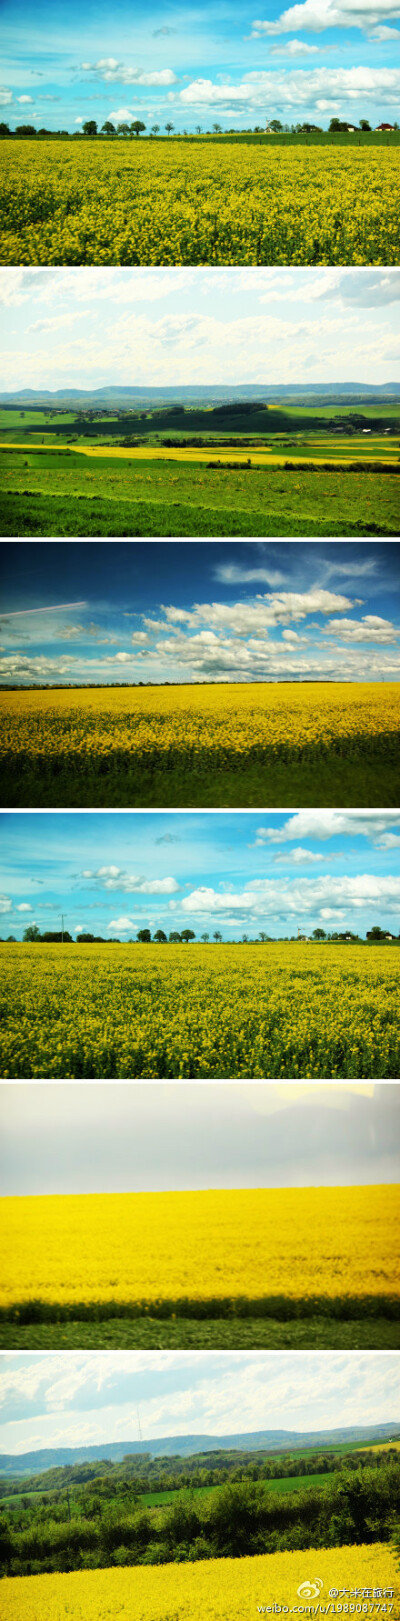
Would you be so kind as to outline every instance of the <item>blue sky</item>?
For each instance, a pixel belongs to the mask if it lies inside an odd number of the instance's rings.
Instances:
[[[80,1446],[116,1441],[137,1441],[140,1435],[138,1409],[143,1440],[171,1435],[229,1435],[264,1429],[309,1431],[356,1425],[396,1424],[399,1420],[398,1355],[390,1353],[281,1351],[224,1353],[146,1351],[142,1352],[75,1352],[56,1354],[3,1354],[0,1366],[1,1450],[19,1453],[46,1446]]]
[[[273,936],[296,935],[322,926],[326,932],[351,930],[362,933],[377,923],[398,935],[400,813],[390,812],[302,810],[294,813],[246,812],[94,812],[6,813],[2,814],[1,933],[21,938],[26,925],[35,921],[42,931],[61,929],[61,912],[71,936],[83,931],[110,938],[133,939],[140,927],[163,928],[166,933],[186,927],[200,935],[220,931],[224,938],[256,937],[261,930]]]
[[[49,0],[5,0],[3,7],[3,116],[13,128],[26,121],[38,127],[80,130],[84,119],[120,121],[142,118],[148,131],[157,122],[163,131],[168,120],[179,130],[211,129],[215,121],[224,129],[262,126],[273,116],[292,126],[307,117],[326,128],[335,114],[357,123],[360,117],[369,117],[373,127],[383,119],[395,121],[400,87],[398,0],[308,0],[286,7],[275,0],[253,4],[227,4],[225,0],[203,0],[202,5],[129,3],[121,0],[112,5],[90,0],[84,9],[73,0],[67,10],[57,11]]]
[[[4,1083],[0,1088],[1,1145],[0,1156],[0,1196],[181,1191],[214,1188],[358,1186],[397,1182],[399,1169],[400,1086],[395,1083],[243,1083],[113,1083]]]
[[[270,268],[110,268],[26,269],[18,267],[0,269],[1,343],[0,392],[22,389],[97,388],[105,385],[168,386],[207,384],[263,384],[267,393],[270,384],[350,383],[388,384],[400,379],[400,332],[399,325],[400,271],[396,268],[287,267]]]
[[[300,541],[128,542],[15,542],[3,544],[2,618],[0,624],[0,682],[134,682],[249,681],[316,676],[337,680],[397,680],[400,674],[399,543]]]

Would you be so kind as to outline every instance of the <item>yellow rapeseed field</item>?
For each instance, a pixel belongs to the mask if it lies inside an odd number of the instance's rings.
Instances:
[[[5,1078],[212,1078],[363,1079],[396,1078],[400,1071],[399,986],[400,952],[395,948],[274,942],[262,944],[152,945],[128,944],[5,944],[1,945],[0,1042],[0,1074]]]
[[[231,264],[395,264],[400,258],[400,236],[397,202],[400,162],[399,147],[267,146],[178,142],[59,143],[27,140],[3,143],[3,180],[0,192],[0,207],[3,224],[1,259],[2,264]]]
[[[332,753],[357,761],[358,750],[381,749],[386,756],[398,749],[400,730],[400,683],[314,683],[255,684],[245,683],[164,687],[92,688],[1,692],[0,699],[1,729],[0,762],[11,756],[23,771],[25,760],[34,760],[37,766],[81,767],[86,779],[92,761],[114,758],[116,763],[126,760],[140,768],[161,765],[164,773],[173,773],[183,767],[200,777],[213,768],[273,761],[322,760]]]
[[[398,1565],[392,1549],[384,1544],[276,1553],[239,1559],[219,1559],[149,1568],[127,1567],[6,1579],[1,1583],[2,1621],[256,1621],[257,1615],[268,1613],[268,1605],[281,1605],[284,1613],[304,1615],[310,1602],[309,1587],[315,1587],[311,1602],[323,1612],[323,1604],[335,1606],[329,1592],[337,1593],[336,1612],[372,1615],[376,1621],[380,1613],[397,1621],[400,1614]],[[305,1583],[305,1593],[298,1592]]]
[[[367,1297],[399,1297],[399,1237],[400,1192],[394,1186],[368,1187],[207,1190],[186,1192],[31,1196],[2,1198],[2,1242],[4,1252],[1,1270],[0,1307],[9,1313],[36,1300],[53,1307],[70,1308],[112,1303],[122,1307],[155,1310],[184,1301],[231,1304],[233,1311],[240,1301],[270,1301],[282,1296],[291,1301],[354,1299],[360,1302]]]
[[[387,1442],[373,1445],[361,1448],[358,1450],[365,1452],[382,1452],[396,1450],[400,1450],[400,1441],[392,1440]]]

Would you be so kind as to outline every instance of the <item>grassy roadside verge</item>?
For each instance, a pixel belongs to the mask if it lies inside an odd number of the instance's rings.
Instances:
[[[317,1315],[303,1320],[298,1318],[282,1322],[275,1319],[229,1319],[161,1321],[148,1316],[134,1320],[123,1317],[99,1321],[37,1322],[18,1326],[14,1323],[4,1322],[0,1324],[0,1348],[17,1350],[44,1349],[52,1350],[89,1349],[170,1349],[306,1349],[311,1348],[384,1350],[400,1348],[400,1322],[379,1316],[370,1319],[361,1317],[347,1321]]]
[[[374,750],[369,742],[364,751],[360,742],[358,752],[347,759],[333,751],[323,758],[319,751],[314,759],[283,761],[272,758],[246,764],[195,772],[178,763],[176,770],[146,769],[132,754],[80,757],[75,765],[72,753],[66,758],[50,756],[45,760],[8,754],[2,759],[0,802],[2,806],[35,807],[105,807],[132,808],[207,807],[211,806],[232,807],[330,806],[334,804],[354,807],[396,806],[398,802],[398,770],[391,746],[386,757],[384,750],[378,747]]]

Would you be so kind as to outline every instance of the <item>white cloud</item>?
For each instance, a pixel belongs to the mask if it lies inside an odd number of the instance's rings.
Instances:
[[[125,106],[112,111],[110,115],[111,121],[118,123],[124,123],[134,118],[134,109]]]
[[[107,929],[111,931],[117,931],[120,933],[125,933],[131,931],[132,928],[137,927],[133,920],[133,919],[127,916],[123,916],[110,921],[107,925]]]
[[[72,314],[68,315],[64,314],[63,315],[53,316],[45,318],[44,317],[29,325],[27,329],[28,332],[64,331],[66,326],[71,324],[76,318]]]
[[[82,872],[81,877],[94,880],[107,890],[129,893],[154,894],[173,894],[179,890],[180,886],[172,876],[161,877],[149,880],[140,875],[131,875],[115,866],[104,866],[94,871],[87,869]]]
[[[117,59],[110,57],[108,58],[99,59],[94,65],[88,62],[84,62],[81,64],[81,68],[86,71],[112,71],[117,69],[120,65]]]
[[[309,864],[323,862],[324,858],[321,854],[314,853],[300,846],[296,846],[292,851],[276,853],[273,858],[275,863],[284,862],[285,865],[290,864],[303,866]],[[255,840],[256,844],[264,844],[263,840]]]
[[[0,88],[0,106],[9,105],[13,100],[13,93],[5,88]]]
[[[396,105],[400,94],[400,68],[371,68],[365,65],[349,68],[333,68],[319,67],[308,71],[302,69],[286,72],[282,70],[251,72],[239,85],[220,85],[209,79],[197,79],[178,93],[181,105],[202,108],[225,107],[227,111],[261,109],[265,112],[275,110],[277,106],[288,111],[309,108],[335,112],[343,106],[368,101],[379,106],[383,99],[387,105]]]
[[[32,906],[27,903],[20,903],[16,905],[16,910],[20,912],[32,912]]]
[[[281,43],[270,48],[270,54],[280,54],[284,51],[286,56],[297,58],[308,56],[312,54],[318,54],[319,49],[317,46],[309,45],[305,42],[296,39],[289,42]]]
[[[370,642],[387,645],[398,641],[399,633],[391,622],[378,616],[367,615],[360,621],[345,619],[339,619],[331,622],[323,630],[324,635],[333,635],[342,640],[361,643]]]
[[[320,613],[324,615],[354,606],[348,597],[322,589],[316,589],[307,593],[293,592],[266,593],[262,596],[258,595],[254,603],[237,602],[232,604],[220,602],[195,604],[192,610],[185,610],[171,606],[161,606],[168,624],[186,625],[188,629],[194,629],[203,625],[216,629],[227,628],[237,634],[257,632],[262,634],[265,629],[282,624],[287,626],[291,621],[300,622],[310,614]],[[152,621],[145,621],[150,627]]]
[[[397,915],[400,899],[400,876],[380,876],[368,873],[353,876],[336,877],[329,874],[314,878],[300,878],[290,881],[263,878],[251,881],[245,890],[234,893],[220,893],[211,887],[199,887],[182,900],[182,912],[201,918],[219,916],[225,921],[269,917],[285,919],[289,928],[291,919],[312,915],[345,917],[350,913],[373,907]]]
[[[113,58],[105,58],[93,63],[86,62],[81,64],[83,70],[100,76],[106,82],[118,82],[128,85],[149,87],[153,86],[164,87],[177,83],[177,77],[171,69],[166,68],[159,71],[144,72],[139,69],[130,69]]]
[[[18,1453],[41,1446],[88,1445],[132,1437],[132,1414],[139,1389],[144,1438],[191,1432],[220,1435],[287,1426],[299,1430],[394,1421],[398,1384],[398,1357],[391,1353],[330,1353],[328,1380],[326,1353],[301,1351],[278,1353],[271,1351],[267,1359],[262,1353],[190,1353],[190,1363],[180,1354],[164,1352],[157,1361],[154,1353],[130,1353],[129,1363],[122,1353],[91,1353],[91,1359],[74,1352],[63,1363],[55,1352],[51,1359],[25,1357],[23,1368],[15,1367],[15,1358],[5,1359],[1,1377],[3,1405],[10,1418],[2,1429],[1,1448]]]
[[[336,836],[367,837],[375,841],[387,836],[391,828],[400,828],[400,812],[351,811],[327,810],[309,810],[305,809],[294,813],[282,826],[261,827],[257,829],[257,842],[280,844],[295,839],[309,838],[319,840],[326,840]]]
[[[253,26],[253,37],[269,36],[299,30],[308,30],[319,33],[330,27],[349,28],[353,27],[367,31],[388,19],[397,19],[400,15],[399,0],[357,0],[323,0],[303,0],[303,3],[293,5],[284,11],[274,20],[255,19]]]
[[[33,99],[28,95],[22,95],[16,98],[17,102],[21,104],[33,104]]]
[[[275,586],[283,585],[284,577],[280,571],[266,567],[255,567],[247,568],[243,565],[227,564],[219,564],[215,570],[215,577],[223,583],[236,584],[257,582]]]
[[[13,909],[13,904],[10,898],[0,893],[0,913],[7,913]]]
[[[327,276],[321,276],[319,272],[303,292],[303,297],[317,300],[331,298],[336,294],[345,304],[355,305],[359,308],[384,306],[400,299],[400,270],[396,269],[366,271],[350,268],[344,272],[334,270]],[[358,571],[361,575],[370,570],[372,564],[367,561]]]

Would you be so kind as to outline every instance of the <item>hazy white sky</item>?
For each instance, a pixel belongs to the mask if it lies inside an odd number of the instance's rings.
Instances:
[[[395,1423],[399,1420],[398,1355],[389,1353],[333,1352],[170,1352],[133,1352],[3,1355],[0,1365],[0,1450],[19,1453],[46,1446],[74,1446],[138,1440],[138,1408],[143,1438],[191,1434],[225,1435],[268,1428],[305,1431],[362,1424]]]
[[[201,1083],[31,1083],[21,1085],[4,1083],[0,1088],[0,1114],[2,1125],[0,1192],[6,1194],[140,1191],[214,1187],[300,1186],[394,1182],[399,1172],[400,1085],[396,1083]]]
[[[347,382],[386,383],[399,380],[400,338],[398,311],[400,272],[395,268],[279,268],[132,268],[4,269],[0,271],[0,302],[3,306],[0,383],[1,390],[97,387],[120,384],[176,387],[181,384],[271,384]]]

